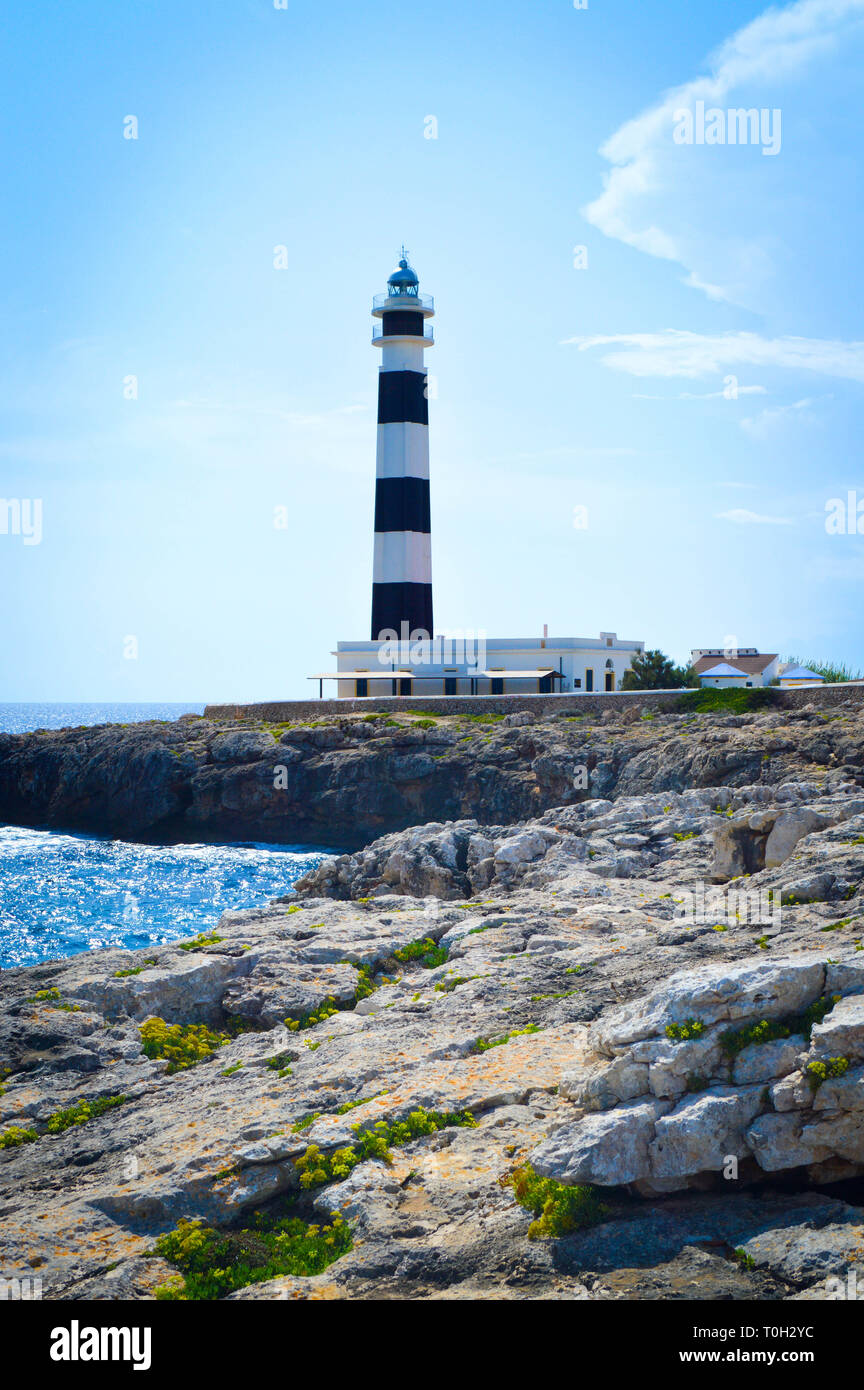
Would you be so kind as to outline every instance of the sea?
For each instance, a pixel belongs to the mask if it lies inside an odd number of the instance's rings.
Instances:
[[[108,946],[138,949],[186,938],[213,926],[223,910],[257,907],[289,891],[295,881],[325,857],[327,852],[306,846],[248,842],[229,844],[141,844],[104,837],[0,825],[0,968],[34,964]],[[203,703],[19,704],[0,705],[0,731],[18,733],[34,730],[175,719],[184,713],[203,713]]]

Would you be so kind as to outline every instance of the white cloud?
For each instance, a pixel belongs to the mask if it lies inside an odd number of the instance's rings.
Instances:
[[[729,38],[707,61],[708,72],[665,93],[655,104],[621,126],[599,151],[614,166],[604,177],[604,191],[582,211],[587,220],[604,234],[655,257],[679,263],[688,272],[683,282],[712,298],[750,305],[756,288],[772,276],[776,237],[758,231],[752,220],[753,200],[745,197],[739,202],[752,216],[735,236],[729,232],[732,168],[737,179],[753,178],[756,166],[736,148],[734,166],[716,160],[717,149],[676,145],[672,137],[676,112],[704,101],[707,106],[754,104],[732,96],[740,88],[758,89],[758,106],[772,106],[767,93],[803,74],[816,61],[845,46],[864,18],[864,0],[801,0],[784,8],[771,8]],[[763,186],[769,161],[760,157],[758,174]]]
[[[615,349],[603,355],[605,365],[637,377],[698,378],[721,373],[736,366],[784,368],[864,382],[864,342],[847,342],[787,336],[769,339],[750,332],[732,332],[714,335],[671,329],[656,333],[621,334],[572,338],[565,341],[584,351],[598,347]]]
[[[791,518],[770,516],[758,513],[745,509],[733,509],[728,511],[715,514],[716,519],[726,520],[741,525],[793,525],[795,521]]]
[[[690,400],[733,399],[742,396],[767,394],[767,388],[760,385],[752,385],[748,386],[737,386],[733,397],[725,390],[710,392],[680,392],[673,396],[642,393],[634,393],[633,399],[641,399],[659,401]]]
[[[788,405],[775,407],[761,411],[757,416],[743,418],[740,423],[741,428],[753,438],[763,439],[769,436],[790,417],[795,417],[800,421],[812,422],[815,418],[811,408],[814,403],[811,398],[805,398]]]

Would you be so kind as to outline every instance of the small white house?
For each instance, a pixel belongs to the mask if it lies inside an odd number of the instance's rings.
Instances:
[[[699,673],[699,680],[702,687],[724,688],[752,686],[753,682],[746,673],[726,662],[721,662]]]
[[[691,654],[691,663],[702,685],[711,684],[719,687],[735,685],[754,688],[770,685],[779,675],[779,655],[759,653],[756,648],[710,648],[706,649],[692,649]],[[722,666],[728,669],[717,674],[717,668]],[[702,679],[712,676],[711,680]]]
[[[811,685],[825,685],[825,678],[820,674],[800,665],[791,664],[780,670],[779,685],[785,688],[792,688]]]

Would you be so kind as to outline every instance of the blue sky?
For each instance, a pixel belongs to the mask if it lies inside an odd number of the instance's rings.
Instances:
[[[42,542],[0,533],[0,700],[217,700],[304,696],[338,639],[369,635],[377,361],[368,313],[404,242],[437,311],[431,434],[435,626],[507,635],[620,633],[685,659],[690,647],[729,643],[864,666],[864,538],[825,532],[826,502],[864,489],[859,443],[864,421],[860,73],[864,51],[864,0],[808,0],[792,5],[594,0],[578,11],[569,0],[440,0],[430,7],[259,0],[8,3],[3,48],[0,376],[0,497],[42,501]],[[675,143],[673,117],[698,105],[782,112],[781,148]],[[574,507],[587,507],[588,529],[574,527]],[[138,139],[123,138],[128,115],[138,118]],[[137,377],[138,399],[123,398],[127,377]]]

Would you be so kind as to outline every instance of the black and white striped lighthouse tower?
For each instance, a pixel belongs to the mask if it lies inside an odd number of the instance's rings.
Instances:
[[[408,263],[403,246],[402,260],[388,281],[388,292],[374,298],[372,313],[380,322],[373,331],[373,344],[383,350],[379,378],[373,586],[371,640],[385,640],[393,632],[400,638],[433,636],[427,376],[423,351],[434,342],[433,330],[425,322],[435,314],[433,298],[420,294],[418,277]]]

